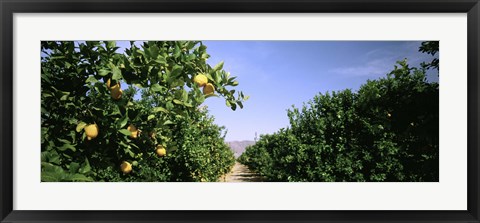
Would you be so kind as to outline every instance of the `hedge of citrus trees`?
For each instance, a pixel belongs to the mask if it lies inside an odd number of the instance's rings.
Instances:
[[[202,103],[210,97],[222,97],[231,109],[242,108],[247,97],[233,89],[239,83],[223,69],[223,62],[212,67],[205,62],[208,56],[205,45],[198,41],[151,41],[140,43],[131,42],[124,52],[120,51],[115,41],[90,41],[82,42],[60,41],[46,41],[41,43],[42,52],[41,73],[41,181],[215,181],[223,174],[229,171],[235,160],[232,152],[224,141],[224,129],[214,124],[212,118]]]
[[[290,126],[270,135],[263,135],[255,145],[251,146],[239,157],[239,161],[273,181],[336,181],[439,181],[439,83],[426,81],[426,69],[438,69],[438,58],[429,63],[423,63],[420,68],[410,67],[405,60],[398,62],[394,69],[384,78],[369,81],[361,86],[357,93],[347,90],[317,95],[300,109],[294,107],[288,111]],[[420,51],[435,55],[438,51],[438,42],[423,42]]]

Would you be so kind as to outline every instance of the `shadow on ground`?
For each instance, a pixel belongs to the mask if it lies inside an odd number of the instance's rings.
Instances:
[[[236,162],[231,172],[224,177],[221,181],[224,182],[263,182],[265,181],[264,177],[263,177],[256,173],[250,170],[244,165],[237,162]]]

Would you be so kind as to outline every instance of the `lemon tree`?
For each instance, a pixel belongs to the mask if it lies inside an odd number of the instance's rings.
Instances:
[[[272,181],[284,181],[335,182],[380,181],[439,181],[439,85],[435,82],[427,82],[426,77],[427,69],[438,68],[438,59],[427,64],[423,63],[420,68],[410,67],[406,60],[398,62],[392,71],[383,78],[368,81],[356,92],[346,90],[316,95],[301,108],[291,108],[287,114],[290,120],[290,127],[269,135],[263,135],[255,145],[251,146],[239,157],[239,161],[262,174]],[[424,43],[419,50],[423,52],[429,46],[428,53],[433,54],[438,51],[438,43]]]
[[[151,41],[139,43],[131,42],[129,47],[122,52],[115,41],[91,41],[81,42],[59,41],[43,41],[42,45],[41,82],[42,86],[41,121],[42,136],[41,146],[42,181],[215,181],[221,175],[227,172],[234,163],[234,156],[224,141],[224,129],[214,124],[212,118],[202,104],[210,97],[223,98],[230,109],[243,108],[243,103],[248,97],[234,88],[239,84],[236,78],[223,69],[223,62],[212,67],[206,61],[209,57],[206,46],[199,41]]]

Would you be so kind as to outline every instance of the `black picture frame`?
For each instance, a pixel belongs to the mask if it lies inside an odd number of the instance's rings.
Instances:
[[[0,68],[1,115],[0,156],[1,160],[0,181],[0,222],[237,222],[367,222],[378,221],[413,222],[480,222],[479,147],[479,102],[480,70],[479,45],[480,7],[479,0],[327,0],[144,0],[140,1],[130,0],[86,0],[82,1],[52,0],[0,0],[1,20],[1,53]],[[60,211],[33,211],[13,210],[13,130],[13,97],[13,13],[82,13],[80,12],[97,13],[169,13],[173,12],[186,13],[220,13],[302,13],[306,12],[329,13],[467,13],[468,27],[468,166],[468,210],[464,211],[214,211]]]

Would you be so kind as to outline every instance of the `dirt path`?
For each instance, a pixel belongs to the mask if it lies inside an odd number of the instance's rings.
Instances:
[[[220,180],[223,182],[262,182],[263,178],[259,175],[249,170],[247,166],[244,165],[237,162],[236,162],[230,173],[229,173]]]

